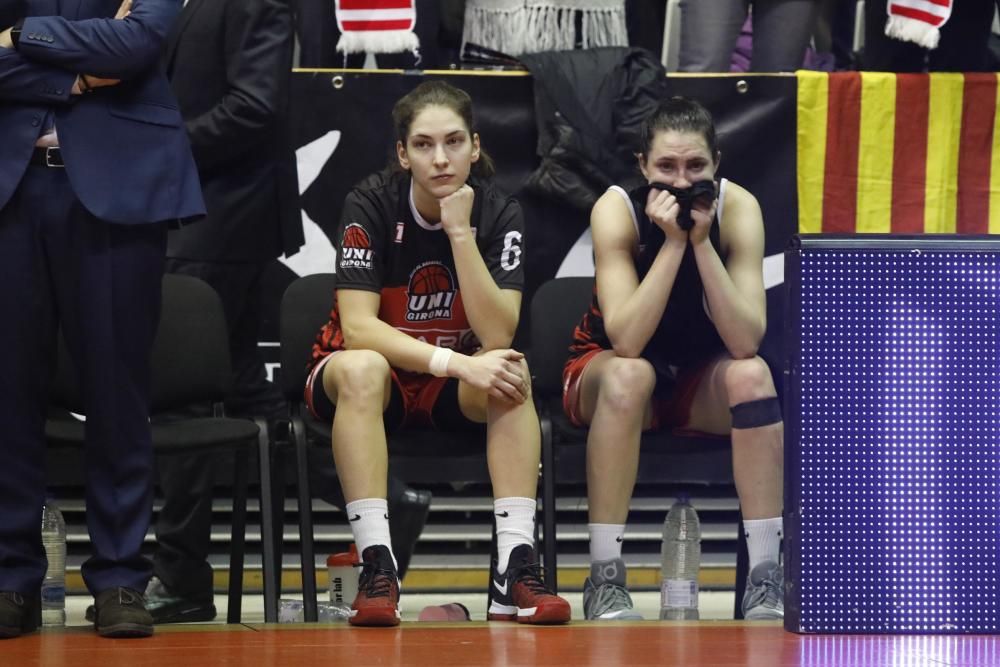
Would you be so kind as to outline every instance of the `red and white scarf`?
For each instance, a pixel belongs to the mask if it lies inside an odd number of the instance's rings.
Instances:
[[[346,54],[363,52],[386,53],[409,51],[416,53],[419,47],[419,40],[413,31],[416,21],[415,0],[336,0],[335,11],[338,28],[342,34],[335,49]]]
[[[929,49],[936,48],[940,37],[939,29],[950,17],[954,0],[888,0],[888,20],[884,31],[887,36],[900,40],[913,42]]]

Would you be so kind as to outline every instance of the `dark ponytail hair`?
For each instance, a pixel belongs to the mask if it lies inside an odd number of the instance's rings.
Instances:
[[[429,80],[420,84],[397,101],[392,110],[392,119],[397,138],[405,147],[413,120],[427,106],[442,106],[455,112],[463,121],[471,137],[474,131],[472,100],[466,92],[441,80]],[[480,145],[480,155],[478,160],[471,165],[471,174],[483,178],[492,177],[495,173],[494,161]]]
[[[657,132],[672,131],[701,134],[714,161],[719,153],[715,127],[711,114],[705,107],[695,100],[679,96],[675,96],[660,102],[655,110],[644,120],[640,131],[642,144],[640,152],[644,157],[648,156]]]

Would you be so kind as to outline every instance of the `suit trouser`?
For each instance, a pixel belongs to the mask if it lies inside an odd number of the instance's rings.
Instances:
[[[679,70],[687,72],[729,72],[734,47],[747,14],[748,0],[681,0],[681,41],[679,55]],[[801,67],[813,28],[817,7],[817,0],[753,0],[753,50],[751,70],[757,72],[793,71]]]
[[[0,354],[4,357],[0,378],[0,562],[0,589],[36,595],[47,565],[40,537],[41,508],[45,497],[45,452],[44,425],[47,408],[47,389],[52,375],[57,330],[61,327],[79,372],[87,417],[85,455],[87,521],[93,555],[82,566],[83,579],[92,594],[118,585],[143,590],[152,566],[140,553],[151,515],[153,454],[149,424],[150,352],[159,317],[166,232],[163,224],[115,225],[96,219],[75,197],[64,169],[30,166],[13,197],[0,212],[0,311],[5,321],[0,326]]]

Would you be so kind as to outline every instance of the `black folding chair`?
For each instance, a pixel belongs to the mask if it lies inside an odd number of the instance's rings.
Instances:
[[[265,605],[276,605],[275,590],[269,585],[274,579],[274,539],[271,518],[271,470],[266,426],[250,420],[224,417],[223,402],[232,382],[227,330],[222,302],[212,287],[197,278],[168,274],[163,277],[162,310],[151,357],[151,422],[153,447],[157,456],[182,456],[205,452],[232,452],[234,456],[231,545],[227,621],[234,624],[240,621],[245,550],[248,474],[247,460],[256,445],[260,476],[262,551]],[[81,415],[85,410],[74,363],[60,335],[56,373],[50,393],[50,405]],[[84,423],[68,415],[56,415],[46,421],[46,437],[51,445],[78,448],[84,443]],[[184,409],[202,404],[212,416],[199,417],[187,416]],[[170,419],[156,418],[170,412]]]

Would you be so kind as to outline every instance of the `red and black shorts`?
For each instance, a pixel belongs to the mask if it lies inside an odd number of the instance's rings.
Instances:
[[[652,418],[649,430],[656,430],[661,428],[682,429],[690,422],[690,412],[696,391],[704,375],[716,359],[708,358],[696,363],[678,368],[674,373],[668,375],[657,372],[656,384],[652,398]],[[588,365],[598,353],[603,352],[604,348],[595,348],[567,361],[563,371],[563,409],[572,423],[579,427],[587,426],[580,414],[580,391],[582,378]]]
[[[421,427],[447,431],[469,431],[482,430],[484,425],[468,419],[461,411],[458,399],[458,380],[454,378],[438,377],[424,373],[415,373],[391,368],[392,385],[390,400],[383,414],[383,419],[387,432],[393,432],[403,427]],[[339,352],[335,351],[316,364],[307,377],[304,393],[304,400],[312,415],[322,421],[332,423],[336,408],[323,388],[322,375],[325,364]]]

